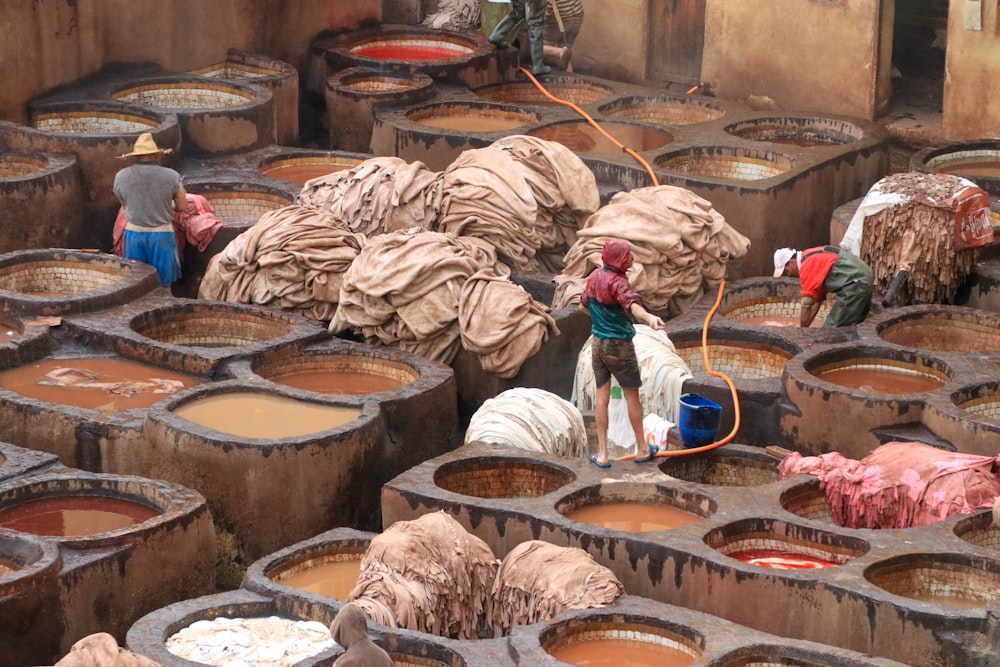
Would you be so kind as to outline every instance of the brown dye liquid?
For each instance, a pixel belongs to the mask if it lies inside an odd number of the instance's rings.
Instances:
[[[799,326],[800,322],[799,316],[764,315],[766,316],[756,316],[739,318],[739,321],[748,324],[753,324],[763,326],[790,327]],[[823,319],[816,317],[811,324],[810,328],[823,327]]]
[[[583,123],[565,123],[531,131],[529,135],[560,143],[575,152],[612,153],[622,153],[621,149],[591,126]],[[603,129],[627,147],[639,152],[655,149],[671,143],[672,139],[669,134],[656,129],[626,124],[602,123]]]
[[[322,164],[304,164],[280,166],[264,170],[265,175],[276,179],[300,184],[304,184],[308,181],[332,173],[349,169],[352,165],[329,163]]]
[[[474,115],[443,115],[422,118],[417,121],[421,124],[444,129],[468,132],[485,132],[504,131],[519,127],[531,122],[530,119],[521,119],[498,116]]]
[[[700,520],[700,516],[661,504],[633,502],[613,502],[582,507],[566,515],[571,520],[625,532],[646,532],[678,528],[685,526]]]
[[[340,371],[336,372],[320,371],[302,371],[282,375],[271,379],[281,384],[300,389],[323,393],[362,395],[382,392],[396,389],[403,386],[403,382],[394,378],[370,373]]]
[[[765,141],[785,145],[791,145],[799,147],[809,147],[826,146],[838,143],[836,140],[830,139],[802,137],[786,136],[774,136],[761,138]]]
[[[338,600],[346,601],[360,574],[361,559],[350,559],[352,560],[333,561],[310,568],[280,580],[280,584],[305,591],[315,593]]]
[[[25,533],[49,536],[84,536],[120,529],[143,522],[159,514],[159,510],[134,502],[120,499],[96,496],[64,496],[52,498],[45,498],[21,503],[0,511],[0,526]]]
[[[981,178],[996,179],[1000,178],[1000,162],[996,161],[980,161],[978,162],[967,162],[941,168],[941,172],[972,179]]]
[[[916,600],[955,608],[966,609],[983,609],[986,604],[985,600],[964,597],[941,595],[924,594],[922,595],[907,595],[906,597]]]
[[[871,392],[887,394],[898,394],[924,392],[937,388],[945,384],[940,380],[928,376],[897,372],[889,370],[870,368],[865,369],[853,368],[841,368],[820,373],[816,376],[825,381],[844,386]]]
[[[340,426],[356,419],[361,414],[358,409],[316,404],[289,398],[250,392],[236,392],[194,400],[178,408],[174,414],[190,421],[221,432],[242,437],[261,439],[290,438],[322,432]]]
[[[177,391],[202,384],[202,379],[149,365],[121,359],[93,358],[75,358],[71,359],[48,359],[9,370],[0,372],[0,386],[27,397],[59,404],[108,411],[115,411],[148,407]],[[82,384],[60,386],[45,376],[61,368],[77,369],[95,376],[93,380]],[[152,380],[167,380],[181,385],[157,383]]]
[[[556,659],[580,667],[684,667],[693,663],[695,658],[687,653],[666,645],[642,641],[610,638],[589,640],[580,642],[548,652]]]
[[[8,328],[7,326],[0,323],[0,345],[3,345],[19,337],[21,332],[15,329]]]

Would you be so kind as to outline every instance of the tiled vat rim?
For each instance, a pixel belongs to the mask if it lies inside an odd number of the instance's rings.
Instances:
[[[660,471],[673,478],[716,486],[757,486],[777,482],[780,478],[777,468],[777,458],[770,462],[749,457],[730,456],[714,454],[698,456],[674,457],[660,464]]]
[[[354,158],[345,156],[329,155],[301,155],[284,157],[279,156],[264,159],[259,166],[259,171],[265,174],[270,170],[285,166],[289,166],[311,164],[327,164],[335,166],[353,167],[360,164],[364,160],[361,158]]]
[[[951,151],[934,156],[926,161],[926,166],[931,167],[935,167],[951,165],[960,161],[965,162],[992,161],[1000,159],[1000,148],[994,148],[990,149],[971,149]]]
[[[800,313],[801,308],[799,298],[794,296],[786,297],[774,296],[739,300],[729,308],[721,307],[718,314],[734,319],[742,319],[754,317],[770,316],[797,317]],[[830,299],[826,299],[820,307],[818,318],[824,319],[832,307]]]
[[[98,290],[116,283],[129,273],[130,269],[126,266],[117,267],[71,260],[37,260],[0,267],[0,290],[16,291],[29,294],[33,291],[80,293]]]
[[[985,418],[996,420],[1000,420],[1000,390],[997,390],[994,394],[971,399],[956,404],[957,407],[969,413]]]
[[[466,101],[454,101],[435,103],[404,112],[404,116],[409,120],[418,122],[427,118],[447,116],[463,116],[476,115],[497,117],[514,120],[524,120],[525,124],[538,122],[540,118],[538,114],[529,110],[519,110],[514,107],[489,103]],[[439,132],[443,130],[439,128],[434,129]]]
[[[283,74],[280,70],[267,68],[262,66],[256,66],[238,62],[226,61],[202,69],[192,70],[188,72],[193,75],[202,76],[213,78],[260,78],[279,75]]]
[[[665,629],[661,629],[634,619],[626,621],[617,621],[613,619],[582,621],[583,627],[576,623],[563,625],[551,631],[552,638],[544,643],[545,650],[556,650],[582,642],[598,640],[628,640],[661,645],[679,651],[696,658],[702,654],[691,643]]]
[[[607,103],[599,108],[599,113],[607,117],[669,125],[676,124],[694,124],[716,119],[725,115],[725,109],[697,99],[677,98],[669,96],[651,96],[649,97],[626,97]]]
[[[223,108],[245,106],[257,97],[253,92],[219,84],[213,84],[209,79],[204,82],[161,82],[131,87],[120,91],[112,95],[115,99],[128,101],[139,104],[172,108]]]
[[[436,38],[431,35],[419,37],[401,35],[397,37],[389,36],[378,38],[371,38],[351,44],[348,48],[349,52],[354,53],[366,48],[379,47],[435,47],[455,51],[458,55],[462,55],[474,53],[476,49],[469,45],[456,40],[450,40],[443,38]]]
[[[559,78],[554,79],[548,78],[545,84],[546,89],[555,96],[579,104],[591,104],[608,98],[614,94],[614,90],[609,86],[580,79]],[[486,86],[473,91],[478,98],[505,104],[534,104],[551,102],[531,82],[509,82]]]
[[[337,80],[331,79],[330,87],[334,89],[344,89],[356,91],[377,93],[378,92],[390,92],[415,89],[430,85],[429,76],[427,81],[399,76],[394,77],[387,73],[381,74],[375,72],[368,74],[356,74]]]
[[[991,516],[988,512],[960,520],[954,530],[956,536],[968,543],[1000,552],[1000,530],[993,529],[991,523]]]
[[[467,459],[438,467],[434,476],[434,483],[443,490],[463,496],[486,498],[506,498],[539,497],[554,492],[574,480],[575,476],[567,469],[536,461],[507,459],[501,457]]]
[[[49,159],[40,156],[36,157],[24,155],[6,154],[0,153],[0,180],[24,178],[45,170],[49,165]]]
[[[133,330],[140,335],[166,343],[192,346],[221,344],[228,345],[242,345],[270,340],[292,333],[296,325],[291,319],[269,318],[263,313],[231,310],[224,307],[208,308],[187,312],[169,309],[161,315],[158,311],[148,311],[134,323]]]
[[[842,138],[856,140],[864,138],[864,131],[855,123],[850,121],[818,117],[790,116],[777,116],[750,119],[736,123],[725,128],[726,132],[744,138],[752,140],[774,136],[793,136],[800,134],[807,136],[814,135],[838,140]],[[842,137],[831,136],[830,131]]]
[[[696,153],[690,152],[681,155],[667,156],[657,161],[657,167],[680,172],[688,175],[722,179],[751,181],[767,179],[781,174],[793,168],[795,163],[790,159],[777,156],[770,158],[763,158],[731,152],[725,155]]]
[[[709,341],[707,349],[712,369],[743,379],[760,378],[769,378],[779,376],[787,362],[794,354],[766,344],[741,341]],[[692,372],[698,374],[706,374],[702,350],[701,341],[674,342],[677,353],[685,361]]]
[[[976,600],[990,600],[996,597],[989,594],[996,591],[1000,577],[996,574],[977,569],[970,564],[951,563],[942,561],[932,561],[933,555],[928,554],[921,559],[909,563],[897,561],[894,565],[883,568],[874,566],[867,575],[869,581],[890,593],[904,597],[923,594],[938,595]]]
[[[217,216],[225,225],[244,224],[254,224],[264,213],[292,204],[293,198],[262,192],[232,191],[215,191],[205,190],[198,193],[206,197],[210,202],[215,210]]]
[[[255,372],[263,377],[278,379],[284,374],[307,371],[316,371],[339,372],[350,371],[386,377],[405,383],[413,382],[420,377],[419,370],[403,363],[384,358],[354,354],[348,351],[341,352],[331,351],[322,353],[307,354],[261,362],[255,366]]]
[[[33,126],[40,131],[56,133],[104,134],[124,134],[145,132],[160,125],[155,120],[142,118],[133,114],[127,114],[108,111],[68,111],[59,113],[40,113],[35,115],[33,119]]]

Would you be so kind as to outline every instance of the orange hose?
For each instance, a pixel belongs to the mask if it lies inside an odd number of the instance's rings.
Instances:
[[[627,147],[606,131],[585,111],[574,103],[569,101],[558,98],[553,95],[543,87],[528,69],[522,67],[520,69],[548,99],[559,104],[570,107],[589,122],[590,125],[620,148],[626,153],[638,161],[646,170],[649,174],[654,185],[659,185],[659,182],[652,168],[647,161],[632,149]]]
[[[687,449],[661,451],[656,454],[657,458],[661,457],[680,456],[705,452],[723,445],[731,441],[737,433],[741,424],[741,415],[739,399],[735,385],[728,376],[721,372],[715,371],[711,368],[707,351],[707,342],[709,325],[712,318],[720,305],[725,285],[724,279],[720,284],[716,300],[706,317],[703,324],[702,339],[702,352],[704,365],[709,375],[722,378],[729,387],[733,401],[734,413],[734,424],[730,433],[720,440],[703,446]],[[619,461],[632,460],[636,458],[635,454],[615,458]]]

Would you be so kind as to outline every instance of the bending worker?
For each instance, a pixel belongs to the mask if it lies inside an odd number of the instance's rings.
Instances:
[[[829,291],[836,295],[836,301],[825,320],[824,327],[850,326],[862,322],[869,312],[874,285],[874,275],[872,269],[858,257],[846,250],[833,246],[820,246],[801,251],[790,248],[780,248],[774,252],[774,278],[786,275],[799,278],[801,296],[800,327],[810,327]]]
[[[138,138],[131,152],[124,154],[120,158],[137,157],[135,164],[120,170],[114,178],[113,192],[124,208],[127,221],[124,233],[122,253],[124,257],[152,265],[157,271],[162,286],[168,286],[181,277],[181,268],[173,223],[175,210],[184,212],[189,206],[179,172],[159,164],[162,159],[171,149],[160,149],[150,133],[143,133]]]
[[[637,447],[636,463],[650,461],[658,451],[657,445],[649,445],[648,453],[637,455],[645,441],[643,426],[643,411],[639,395],[641,383],[640,370],[633,342],[635,334],[633,318],[656,330],[663,330],[664,324],[661,318],[646,311],[641,298],[634,290],[625,274],[634,261],[628,241],[610,240],[603,245],[601,257],[603,266],[589,275],[578,309],[589,313],[592,324],[592,363],[596,386],[595,415],[599,452],[590,457],[591,462],[602,468],[610,467],[607,440],[612,374],[621,386]]]
[[[511,10],[497,24],[489,37],[489,41],[499,48],[507,48],[510,44],[512,38],[521,21],[526,19],[528,26],[528,35],[533,74],[538,75],[548,74],[553,70],[543,62],[544,48],[544,35],[545,13],[548,0],[511,0]]]

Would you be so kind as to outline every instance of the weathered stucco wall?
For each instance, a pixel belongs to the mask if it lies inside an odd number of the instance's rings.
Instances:
[[[603,0],[584,0],[584,21],[574,46],[573,63],[576,71],[613,80],[627,82],[640,82],[645,75],[648,49],[647,38],[647,20],[648,0],[617,0],[610,2]]]
[[[707,0],[705,39],[702,76],[720,97],[738,99],[753,95],[766,95],[786,110],[815,111],[873,119],[876,100],[879,0]]]
[[[0,73],[5,87],[0,99],[0,120],[25,121],[24,103],[44,91],[95,72],[110,63],[153,61],[169,71],[180,71],[207,66],[224,59],[229,48],[262,53],[291,63],[301,70],[307,59],[307,46],[312,37],[325,30],[348,30],[381,20],[381,0],[294,0],[230,0],[224,4],[199,0],[91,0],[79,3],[73,0],[35,0],[31,2],[0,2]]]
[[[965,25],[966,4],[953,2],[949,13],[944,98],[944,133],[950,139],[973,139],[1000,136],[1000,81],[997,75],[1000,67],[1000,29],[997,2],[983,2],[982,7],[982,30],[966,30]]]

